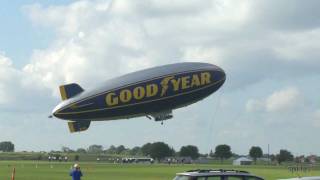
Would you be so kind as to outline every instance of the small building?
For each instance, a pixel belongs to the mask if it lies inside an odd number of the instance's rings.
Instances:
[[[250,159],[245,157],[241,157],[237,159],[236,158],[233,162],[233,165],[251,165],[253,161]]]
[[[316,164],[317,160],[316,162],[317,158],[317,156],[313,155],[311,155],[307,157],[308,160],[310,164]]]

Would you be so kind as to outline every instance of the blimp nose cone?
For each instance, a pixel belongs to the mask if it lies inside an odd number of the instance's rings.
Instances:
[[[57,113],[58,112],[53,112],[52,114],[53,116],[58,118]]]
[[[226,75],[225,71],[221,68],[217,66],[214,67],[216,68],[212,71],[214,71],[216,75],[215,81],[217,81],[217,85],[220,87],[225,83],[226,79]]]
[[[226,79],[226,74],[222,69],[221,74],[222,72],[222,78],[225,79]]]
[[[226,79],[226,74],[224,70],[218,66],[214,66],[212,69],[212,72],[213,70],[216,74],[217,76],[218,74],[219,79]]]
[[[226,80],[226,74],[222,69],[221,74],[222,74],[221,77],[223,80],[222,84],[224,84],[224,83]]]
[[[55,109],[52,113],[53,116],[59,118],[57,114],[58,114],[58,111],[56,110]]]
[[[61,115],[59,110],[55,111],[51,114],[55,117],[61,119],[65,119],[63,114],[62,113]]]
[[[61,110],[61,105],[60,104],[58,105],[53,109],[52,114],[54,117],[61,118],[61,115],[59,114]]]

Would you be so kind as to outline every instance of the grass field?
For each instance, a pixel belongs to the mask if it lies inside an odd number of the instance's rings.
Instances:
[[[116,164],[92,163],[80,163],[84,175],[83,180],[160,180],[172,180],[176,172],[181,172],[186,170],[202,168],[223,168],[245,170],[262,177],[268,180],[272,180],[280,178],[286,178],[298,176],[297,172],[293,174],[288,171],[286,167],[264,166],[248,166],[244,167],[225,165],[174,165],[158,164],[150,165],[134,164],[130,165]],[[5,180],[10,179],[13,167],[16,167],[16,180],[69,180],[71,179],[68,174],[72,163],[58,163],[38,162],[38,163],[30,161],[0,161],[0,179]],[[314,170],[306,173],[300,173],[301,176],[313,176],[317,175],[320,176],[320,170]]]

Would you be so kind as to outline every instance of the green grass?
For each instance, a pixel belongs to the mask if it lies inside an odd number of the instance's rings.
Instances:
[[[176,172],[181,172],[186,170],[202,168],[208,169],[209,168],[223,168],[245,170],[250,172],[253,174],[263,177],[268,180],[272,180],[280,178],[286,178],[298,176],[298,174],[289,172],[286,167],[278,166],[247,166],[243,167],[227,165],[168,165],[164,164],[144,165],[135,164],[129,165],[115,164],[93,163],[85,162],[87,163],[80,163],[84,175],[83,180],[160,180],[172,180]],[[38,163],[30,161],[0,161],[0,179],[2,180],[10,179],[13,167],[16,167],[16,180],[69,180],[71,179],[68,174],[72,163],[58,163],[38,162]],[[301,176],[311,176],[320,175],[320,170],[314,170],[306,173],[300,173]]]

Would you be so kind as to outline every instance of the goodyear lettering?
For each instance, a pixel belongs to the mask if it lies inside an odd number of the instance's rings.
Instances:
[[[141,86],[134,88],[133,93],[135,99],[139,100],[143,98],[144,98],[145,94],[145,89]]]
[[[131,91],[127,89],[123,90],[120,92],[120,98],[121,102],[125,103],[130,101],[132,97]]]
[[[211,74],[207,72],[203,72],[205,73],[201,73],[201,85],[209,84],[211,81],[210,80]]]
[[[180,90],[179,89],[179,87],[181,80],[181,78],[177,78],[179,79],[172,79],[171,82],[173,86],[173,90],[176,91]]]
[[[169,81],[170,81],[175,78],[173,77],[175,76],[170,76],[165,78],[160,82],[162,83],[160,83],[162,87],[161,96],[161,97],[164,96],[167,91],[169,87],[168,85]]]
[[[152,83],[135,87],[133,89],[129,88],[124,89],[117,91],[107,93],[106,98],[106,102],[107,106],[115,106],[121,104],[129,103],[133,101],[137,102],[142,101],[147,98],[157,97],[161,97],[166,96],[168,92],[175,93],[186,92],[192,88],[202,87],[211,83],[211,74],[208,72],[203,72],[199,73],[195,73],[179,77],[173,76],[168,76],[161,79],[159,84],[157,83]]]
[[[191,87],[200,86],[200,82],[199,77],[198,75],[193,75],[192,78]]]
[[[155,84],[150,84],[146,86],[146,97],[150,97],[155,96],[158,92],[158,86]]]
[[[182,80],[181,79],[182,83],[182,87],[180,88],[185,89],[186,89],[190,88],[190,84],[189,86],[190,80],[189,82],[190,77],[189,76],[186,76],[181,78]]]
[[[112,92],[110,93],[108,93],[106,97],[106,103],[110,106],[117,105],[119,101],[118,97],[116,97],[116,94]]]

